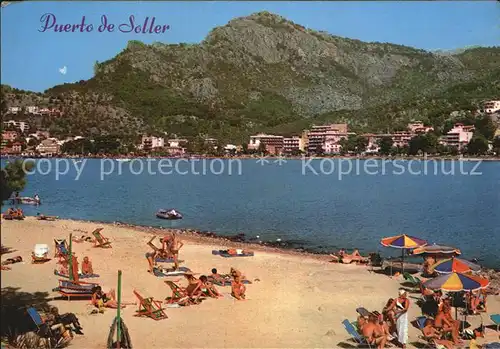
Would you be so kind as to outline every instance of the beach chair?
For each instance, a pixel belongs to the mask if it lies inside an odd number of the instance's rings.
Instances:
[[[33,321],[36,326],[37,330],[35,332],[37,335],[47,340],[50,347],[54,347],[55,348],[64,346],[60,346],[63,342],[67,341],[69,342],[72,338],[71,330],[68,329],[63,325],[66,331],[70,331],[69,333],[69,337],[65,336],[61,333],[62,334],[56,334],[51,328],[51,326],[44,322],[42,318],[36,309],[32,307],[27,309],[27,313]]]
[[[108,248],[112,248],[111,243],[108,238],[105,238],[101,233],[101,231],[105,228],[96,228],[92,233],[92,234],[95,238],[94,247]]]
[[[153,297],[144,298],[135,290],[133,291],[139,302],[139,308],[136,312],[135,316],[146,316],[151,318],[155,320],[159,320],[168,318],[162,306],[162,301],[154,300]]]
[[[358,346],[372,348],[371,346],[363,336],[359,334],[359,333],[350,321],[346,319],[346,320],[342,321],[342,323],[347,332],[358,345]]]
[[[497,326],[497,331],[500,331],[500,314],[493,314],[495,315],[490,315],[490,318],[493,323]]]
[[[418,277],[414,277],[414,276],[407,272],[404,272],[403,275],[404,279],[408,282],[410,283],[415,287],[416,287],[423,283],[422,282]]]
[[[69,280],[59,279],[59,286],[52,291],[60,292],[61,296],[66,297],[68,301],[72,298],[88,299],[92,297],[92,291],[94,287],[99,286],[99,284],[95,283],[85,282],[79,281],[77,282]]]
[[[165,280],[165,283],[169,286],[172,291],[172,295],[171,296],[166,298],[165,300],[166,300],[168,304],[172,304],[176,303],[180,305],[184,305],[186,306],[194,304],[196,304],[194,300],[188,295],[186,289],[183,288],[179,286],[174,282],[173,281]]]
[[[54,239],[55,247],[54,257],[59,258],[59,260],[66,258],[66,257],[69,253],[69,248],[66,239]]]
[[[34,252],[32,252],[32,264],[42,264],[51,260],[52,259],[47,256],[36,256]]]

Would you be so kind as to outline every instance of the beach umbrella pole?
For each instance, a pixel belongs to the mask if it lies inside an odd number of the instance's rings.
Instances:
[[[73,265],[72,256],[72,233],[70,233],[69,238],[69,249],[68,254],[69,252],[68,259],[68,271],[69,279],[70,281],[74,281],[73,274],[73,270],[72,263]]]
[[[117,322],[116,320],[117,328],[117,348],[120,348],[121,334],[121,280],[122,272],[120,269],[118,272],[117,298]]]

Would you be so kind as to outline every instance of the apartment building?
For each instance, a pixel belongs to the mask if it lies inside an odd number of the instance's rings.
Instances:
[[[142,136],[141,146],[144,151],[150,151],[155,148],[161,148],[165,146],[165,142],[163,138],[159,137],[151,136]]]
[[[492,100],[490,101],[486,101],[483,106],[484,113],[485,112],[489,114],[494,113],[495,113],[500,111],[500,100]]]
[[[465,126],[461,123],[457,123],[448,133],[440,138],[440,143],[447,146],[456,147],[457,149],[461,149],[467,145],[473,136],[474,126]]]
[[[54,138],[50,138],[48,139],[42,140],[40,144],[36,147],[36,149],[40,155],[45,156],[52,156],[58,154],[60,151],[60,146],[59,142],[55,139]]]
[[[307,133],[307,151],[311,153],[325,151],[325,153],[328,148],[328,151],[337,152],[336,149],[338,149],[337,145],[339,140],[348,136],[348,124],[330,124],[328,125],[313,125]]]
[[[24,132],[23,133],[29,129],[29,124],[26,122],[21,121],[9,120],[10,121],[5,121],[3,122],[4,126],[10,126],[16,128],[22,132]]]
[[[253,150],[257,150],[261,143],[265,145],[266,151],[272,154],[277,155],[283,153],[284,143],[284,136],[270,135],[261,133],[250,137],[250,142],[248,145],[248,149]]]
[[[287,154],[297,153],[300,152],[304,151],[304,142],[302,137],[297,136],[293,136],[291,137],[287,137],[283,138],[283,152]]]

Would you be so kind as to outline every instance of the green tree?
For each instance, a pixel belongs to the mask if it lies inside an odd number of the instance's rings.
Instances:
[[[488,140],[481,134],[476,132],[476,133],[468,144],[467,147],[467,154],[472,155],[484,155],[488,150]]]
[[[393,141],[391,137],[387,136],[384,137],[378,140],[379,152],[380,154],[385,155],[389,155],[391,152],[393,145]]]
[[[26,171],[31,171],[34,166],[34,161],[24,161],[19,159],[12,162],[8,162],[4,168],[0,171],[1,201],[2,202],[10,198],[13,192],[18,191],[22,191],[27,183],[26,178]]]
[[[248,154],[248,145],[247,143],[243,143],[242,146],[242,154]]]
[[[432,154],[436,153],[438,148],[438,137],[433,133],[429,133],[418,135],[412,138],[409,143],[409,155],[415,155],[421,152],[425,153]]]
[[[344,138],[339,141],[340,146],[341,145],[342,153],[352,153],[359,154],[363,153],[366,149],[368,144],[368,140],[364,137],[359,136],[355,135],[351,135],[347,137],[349,138]]]
[[[484,115],[475,122],[474,124],[476,132],[478,132],[482,135],[488,140],[493,140],[494,134],[495,136],[496,127],[492,120],[488,115]]]
[[[494,138],[493,143],[493,151],[497,154],[495,155],[500,156],[500,136],[498,136]]]

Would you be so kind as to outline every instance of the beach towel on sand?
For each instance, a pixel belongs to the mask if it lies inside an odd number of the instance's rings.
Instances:
[[[77,275],[82,279],[87,278],[97,278],[100,276],[97,274],[88,274],[86,275],[82,274]],[[55,270],[54,269],[54,274],[61,277],[68,278],[69,278],[69,276],[61,273],[59,271]]]
[[[157,257],[155,260],[155,262],[160,263],[174,263],[174,259],[172,258],[163,258]],[[178,260],[178,262],[179,264],[184,262],[184,260]]]
[[[154,268],[153,271],[154,275],[158,277],[177,276],[181,276],[185,273],[192,270],[186,267],[179,267],[178,269],[174,271],[170,271],[164,272],[158,268]]]
[[[212,250],[212,254],[214,255],[218,255],[226,258],[235,257],[247,257],[254,256],[254,252],[249,252],[249,251],[241,253],[230,253],[229,250]]]

